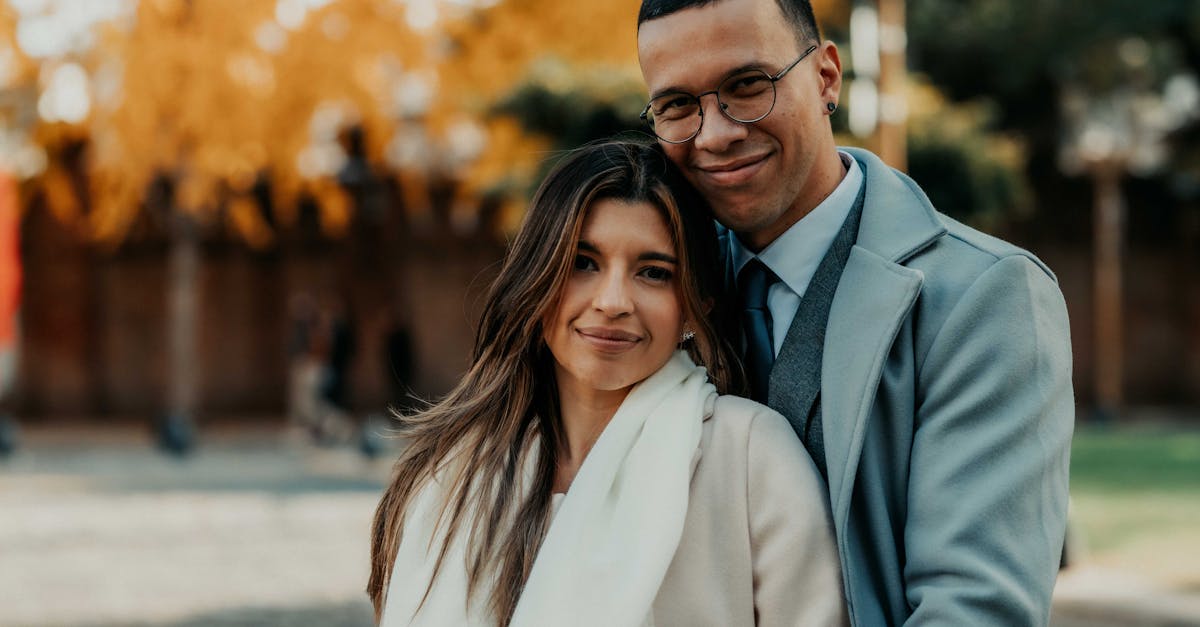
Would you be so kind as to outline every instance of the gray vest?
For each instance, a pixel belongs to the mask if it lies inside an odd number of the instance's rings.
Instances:
[[[801,301],[771,371],[769,383],[768,405],[786,417],[814,461],[822,476],[828,481],[824,449],[820,396],[823,347],[832,300],[853,246],[856,241],[865,198],[865,183],[860,190],[853,206],[836,237],[817,268]]]

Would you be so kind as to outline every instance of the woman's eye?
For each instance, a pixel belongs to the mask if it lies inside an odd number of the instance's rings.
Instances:
[[[584,255],[576,255],[574,263],[574,270],[579,271],[588,271],[596,269],[597,267],[594,261],[590,258]]]
[[[651,281],[663,283],[670,281],[672,279],[673,275],[672,271],[662,267],[656,266],[650,266],[642,270],[642,275]]]

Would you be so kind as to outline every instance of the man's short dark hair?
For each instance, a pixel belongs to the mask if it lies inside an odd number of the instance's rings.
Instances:
[[[800,44],[820,42],[820,32],[809,0],[775,0],[782,12],[795,31]],[[667,16],[684,9],[707,6],[721,0],[643,0],[638,14],[638,27],[648,21]]]

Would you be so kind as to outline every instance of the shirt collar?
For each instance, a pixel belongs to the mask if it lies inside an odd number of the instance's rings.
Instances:
[[[806,215],[756,255],[747,249],[734,233],[728,238],[735,277],[751,259],[757,257],[785,284],[797,295],[803,295],[820,262],[828,250],[853,206],[863,182],[863,173],[857,161],[846,153],[839,151],[839,156],[848,170],[834,191]]]

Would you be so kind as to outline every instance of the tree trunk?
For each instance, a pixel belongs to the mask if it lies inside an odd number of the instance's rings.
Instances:
[[[176,211],[172,213],[171,238],[167,272],[167,347],[168,369],[167,410],[159,434],[159,444],[168,451],[179,454],[187,452],[193,445],[193,424],[199,373],[196,345],[198,327],[200,250],[195,226],[190,219]]]
[[[1093,358],[1096,417],[1101,420],[1116,418],[1123,403],[1122,265],[1122,238],[1125,208],[1120,189],[1120,169],[1103,163],[1092,172],[1095,185],[1094,244],[1094,317],[1095,347]]]

